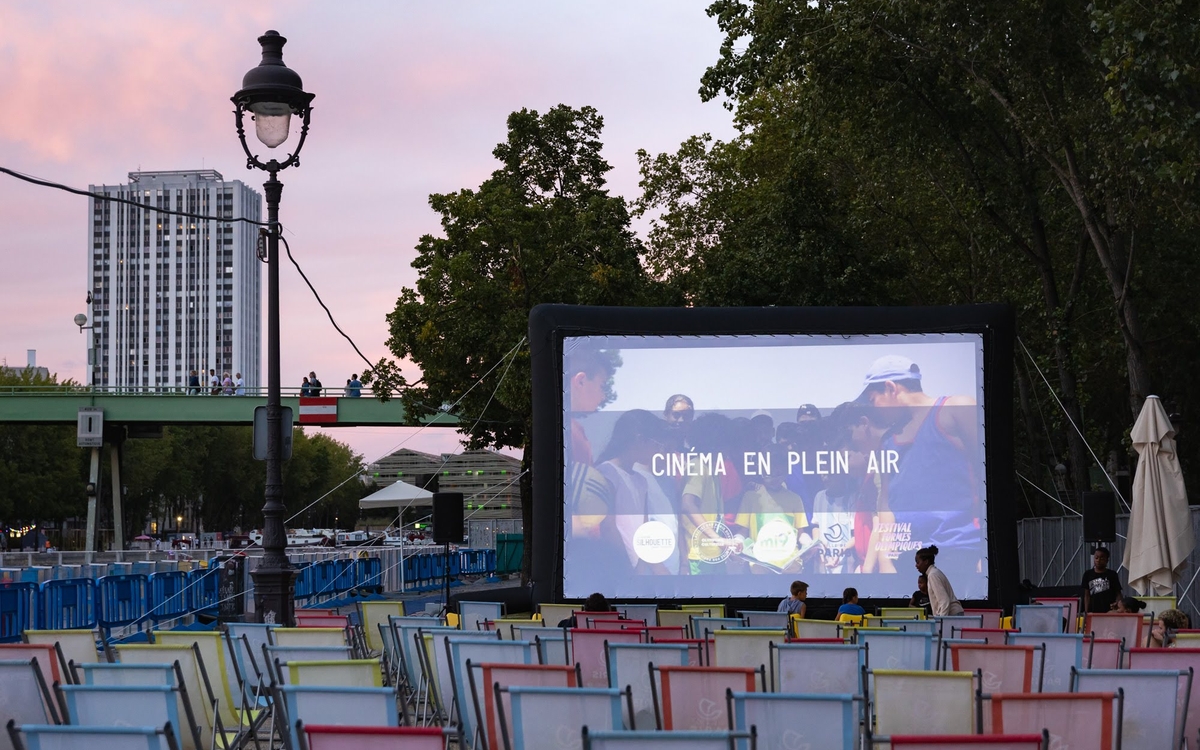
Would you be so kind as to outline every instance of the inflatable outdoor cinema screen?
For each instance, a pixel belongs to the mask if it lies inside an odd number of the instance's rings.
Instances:
[[[916,587],[915,551],[934,544],[940,549],[937,561],[962,600],[1010,601],[1017,577],[1011,453],[1013,312],[1005,306],[918,308],[620,308],[542,305],[531,311],[534,433],[534,594],[540,601],[579,598],[596,591],[622,599],[782,598],[793,579],[808,582],[810,597],[838,598],[853,585],[863,598],[908,599]]]

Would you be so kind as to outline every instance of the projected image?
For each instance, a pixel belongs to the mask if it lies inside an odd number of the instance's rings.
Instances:
[[[809,583],[811,597],[840,597],[844,587],[855,586],[864,597],[908,597],[915,587],[914,552],[936,543],[939,567],[948,573],[960,598],[986,598],[986,489],[984,479],[982,341],[978,334],[824,336],[583,336],[564,339],[564,596],[576,597],[599,591],[622,597],[777,596],[797,577]]]

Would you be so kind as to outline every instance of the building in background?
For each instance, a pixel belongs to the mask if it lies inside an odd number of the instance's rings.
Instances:
[[[470,521],[488,519],[521,519],[520,481],[521,464],[519,459],[489,450],[466,451],[462,453],[434,455],[408,449],[401,449],[372,463],[367,469],[376,487],[382,488],[396,481],[403,481],[435,491],[448,492],[461,492],[464,497],[464,520]],[[436,476],[436,487],[429,482]]]
[[[201,372],[201,386],[207,386],[206,371],[241,373],[249,390],[261,385],[261,275],[256,253],[258,226],[244,222],[183,218],[92,197],[90,203],[88,288],[91,300],[89,319],[93,327],[89,354],[88,385],[153,390],[179,390],[187,387],[190,370]],[[89,186],[90,191],[157,207],[205,216],[262,220],[261,195],[240,181],[227,181],[215,170],[191,171],[142,171],[128,173],[128,184]]]

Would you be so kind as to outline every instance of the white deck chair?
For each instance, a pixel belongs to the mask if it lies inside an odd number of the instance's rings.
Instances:
[[[200,747],[200,729],[179,712],[179,688],[172,686],[126,686],[68,685],[58,687],[68,724],[82,726],[125,727],[142,725],[171,727],[176,741],[181,748]]]
[[[726,698],[727,691],[744,692],[759,692],[765,682],[765,670],[746,667],[716,667],[660,666],[653,665],[648,668],[655,700],[657,725],[660,729],[708,731],[718,730],[729,726]]]
[[[42,725],[26,725],[18,727],[10,724],[7,729],[15,750],[174,750],[173,732],[164,727],[93,727]]]
[[[522,641],[502,641],[481,637],[447,639],[443,641],[448,667],[450,693],[454,702],[453,713],[462,728],[462,732],[465,737],[473,739],[478,733],[474,703],[470,690],[469,664],[512,664],[529,665],[534,661],[532,644]],[[479,637],[485,634],[475,633]]]
[[[30,724],[37,725],[58,723],[60,720],[55,703],[44,680],[35,657],[28,660],[0,660],[0,723],[15,721],[17,725]]]
[[[868,740],[879,741],[894,734],[921,736],[975,733],[975,675],[968,672],[953,672],[890,670],[866,670],[873,684],[867,717]]]
[[[928,633],[899,631],[871,631],[863,629],[858,634],[858,643],[864,647],[866,665],[872,669],[905,670],[929,670],[933,668],[932,635]]]
[[[298,721],[308,725],[398,727],[395,691],[390,688],[346,688],[281,685],[275,688],[276,702],[275,711],[277,728],[284,740],[287,750],[302,750],[297,728]]]
[[[1179,748],[1185,736],[1187,707],[1193,680],[1192,670],[1144,670],[1121,669],[1117,670],[1078,670],[1073,674],[1072,692],[1089,692],[1112,693],[1122,690],[1124,694],[1120,726],[1121,750],[1155,750],[1159,748]]]
[[[786,641],[786,634],[782,629],[774,630],[732,629],[713,632],[715,666],[738,666],[765,667],[770,663],[772,655],[771,645]]]
[[[1177,670],[1192,669],[1193,675],[1200,674],[1200,649],[1188,648],[1180,648],[1164,649],[1153,648],[1149,649],[1133,649],[1130,653],[1130,670]],[[1200,727],[1200,680],[1193,676],[1190,694],[1186,703],[1185,724],[1189,742],[1191,742],[1192,736]],[[1200,747],[1199,742],[1193,747]]]
[[[25,641],[32,644],[47,644],[57,646],[62,669],[68,680],[74,682],[74,675],[69,666],[73,664],[96,663],[100,661],[97,645],[99,634],[91,630],[76,629],[72,630],[28,630],[23,633]]]
[[[1059,634],[1064,633],[1069,610],[1068,605],[1056,604],[1014,605],[1013,626],[1022,633],[1040,633]]]
[[[1041,692],[1070,692],[1071,671],[1081,669],[1088,663],[1083,634],[1058,634],[1034,633],[1029,634],[1013,632],[1006,635],[1006,643],[1013,645],[1030,645],[1043,647],[1035,656],[1034,670],[1041,673]]]
[[[862,689],[860,668],[863,662],[862,647],[847,644],[801,643],[774,645],[771,662],[773,690],[783,693],[796,694],[860,694]]]
[[[503,687],[495,686],[501,730],[507,750],[558,750],[573,743],[582,727],[586,726],[605,731],[624,728],[622,703],[627,701],[629,692],[612,688],[583,688]],[[505,710],[500,695],[508,695],[510,710]]]
[[[466,631],[483,631],[482,621],[495,621],[504,617],[504,606],[502,602],[458,601],[460,624],[460,629]]]
[[[347,640],[345,630],[340,628],[318,627],[305,627],[301,628],[277,628],[272,631],[272,637],[275,645],[287,647],[344,647],[350,645]]]
[[[803,695],[772,693],[731,692],[726,696],[733,729],[747,732],[752,726],[757,729],[759,750],[794,750],[801,747],[820,748],[824,750],[857,750],[862,699],[853,695]]]
[[[757,611],[739,611],[738,614],[745,622],[747,627],[754,628],[768,628],[786,631],[788,627],[789,614],[785,612]]]
[[[517,664],[476,664],[468,660],[467,671],[475,713],[475,721],[479,731],[469,738],[472,747],[486,747],[492,750],[503,750],[503,739],[500,732],[496,686],[507,687],[518,686],[574,688],[580,687],[581,681],[577,667],[568,667],[563,665]],[[499,703],[508,709],[508,693],[501,693]],[[484,740],[483,746],[476,743],[480,737]]]
[[[623,617],[630,620],[640,620],[651,626],[657,625],[658,606],[655,604],[617,604],[612,607]]]
[[[546,628],[544,633],[540,632],[534,636],[534,641],[539,660],[543,664],[570,665],[570,633],[568,629],[554,628],[556,629]]]
[[[606,645],[606,661],[608,666],[609,688],[629,688],[633,715],[626,717],[627,725],[648,728],[656,726],[654,697],[658,687],[651,689],[649,666],[686,666],[688,662],[688,647],[682,644],[637,644],[611,643]]]

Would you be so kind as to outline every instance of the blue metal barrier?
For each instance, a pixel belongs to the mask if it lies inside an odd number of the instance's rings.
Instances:
[[[114,627],[134,624],[142,620],[147,613],[147,602],[148,584],[146,576],[138,574],[105,576],[97,580],[97,624],[106,631]]]
[[[23,631],[34,627],[38,608],[39,592],[36,584],[29,582],[17,582],[8,581],[0,583],[0,643],[20,642]]]
[[[307,600],[312,598],[315,594],[316,590],[314,586],[314,571],[312,565],[310,564],[297,568],[294,583],[294,599],[299,600]]]
[[[203,569],[196,568],[188,573],[189,579],[189,606],[193,613],[214,608],[219,604],[219,577],[220,571],[215,563],[210,563],[210,567]]]
[[[94,581],[88,578],[49,580],[41,586],[41,598],[38,617],[38,627],[45,629],[92,629],[96,627],[96,586]]]
[[[485,551],[485,564],[484,568],[486,574],[491,575],[496,572],[497,564],[497,558],[496,551],[490,549]]]
[[[312,564],[313,573],[314,597],[331,597],[335,592],[337,569],[336,560],[322,560]]]
[[[355,573],[356,571],[355,560],[351,558],[333,560],[335,573],[333,585],[333,590],[339,593],[343,593],[355,587]]]
[[[412,587],[418,585],[419,577],[416,555],[402,559],[402,577],[405,587]]]
[[[189,578],[186,572],[157,572],[149,575],[147,579],[148,595],[146,600],[149,618],[154,622],[186,616],[191,610],[188,589]]]
[[[377,557],[367,557],[356,560],[355,583],[360,590],[369,590],[382,593],[383,584],[382,579],[382,560]]]

